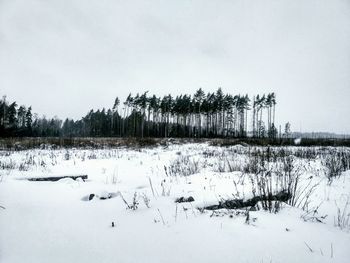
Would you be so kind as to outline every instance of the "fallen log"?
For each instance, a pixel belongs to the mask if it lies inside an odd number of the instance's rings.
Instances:
[[[118,196],[119,194],[120,196],[120,192],[103,192],[99,194],[92,193],[88,195],[83,197],[81,200],[84,201],[91,201],[96,198],[100,200],[107,200]]]
[[[86,179],[87,181],[88,177],[87,175],[75,175],[69,176],[71,175],[67,175],[65,176],[61,176],[43,177],[37,177],[29,178],[26,180],[33,181],[57,181],[61,179],[70,178],[74,180],[80,178],[85,181]]]
[[[189,198],[183,197],[177,198],[175,201],[175,203],[180,203],[189,202],[193,202],[195,201],[193,197],[191,196],[187,197]]]
[[[250,199],[246,200],[240,199],[226,200],[220,201],[218,205],[213,205],[202,208],[205,210],[209,210],[228,209],[237,209],[249,207],[254,207],[258,202],[263,201],[278,201],[285,202],[292,198],[291,194],[283,191],[274,195],[256,196]]]

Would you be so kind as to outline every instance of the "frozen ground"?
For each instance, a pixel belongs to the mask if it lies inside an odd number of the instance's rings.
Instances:
[[[350,262],[350,252],[349,216],[350,210],[346,207],[350,194],[350,171],[344,172],[329,185],[320,160],[295,159],[295,163],[302,164],[300,189],[315,185],[306,208],[294,207],[285,204],[277,214],[262,210],[249,212],[249,221],[246,211],[220,210],[215,212],[198,210],[197,208],[217,203],[223,199],[242,198],[246,199],[252,196],[251,178],[240,168],[249,162],[247,155],[241,153],[251,151],[240,146],[228,148],[213,147],[206,144],[186,144],[148,149],[62,150],[33,150],[0,154],[0,206],[0,256],[1,263],[27,262],[192,262]],[[24,180],[28,177],[87,174],[88,181],[65,179],[55,182],[36,182]],[[175,198],[194,196],[195,202],[175,204]],[[101,201],[99,197],[107,196],[113,192],[113,198]],[[341,228],[338,224],[338,215],[345,219]],[[97,195],[90,201],[86,201],[91,193]],[[136,209],[129,209],[123,199],[131,206]]]

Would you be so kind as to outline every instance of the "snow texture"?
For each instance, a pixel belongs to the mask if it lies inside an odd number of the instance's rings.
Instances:
[[[285,205],[279,213],[271,213],[262,210],[249,212],[250,222],[246,222],[245,211],[201,211],[196,208],[216,203],[220,200],[237,197],[246,198],[252,196],[249,181],[241,171],[228,172],[222,163],[222,156],[230,156],[238,165],[246,161],[247,155],[234,153],[242,150],[240,146],[225,148],[215,147],[204,144],[188,144],[148,149],[126,149],[84,150],[80,149],[62,150],[32,150],[17,152],[0,152],[1,167],[0,174],[0,228],[0,261],[5,263],[26,262],[187,262],[315,262],[349,262],[350,254],[349,228],[341,229],[334,224],[339,208],[343,209],[349,199],[350,179],[349,170],[329,184],[322,171],[322,165],[318,160],[312,161],[302,175],[303,180],[313,180],[319,184],[312,196],[310,207],[316,207],[321,204],[316,215],[321,216],[327,215],[321,223],[307,218],[301,208]],[[55,182],[33,182],[24,179],[35,176],[42,177],[63,175],[87,174],[89,178],[85,181],[66,178]],[[189,163],[186,176],[174,174],[183,163]],[[178,197],[194,197],[194,202],[174,203]],[[88,198],[93,193],[94,198]]]

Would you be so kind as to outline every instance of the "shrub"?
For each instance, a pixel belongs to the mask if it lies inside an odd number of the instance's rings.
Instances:
[[[200,171],[200,165],[199,161],[191,159],[189,156],[178,156],[168,167],[164,166],[164,169],[167,176],[187,176],[201,172]]]

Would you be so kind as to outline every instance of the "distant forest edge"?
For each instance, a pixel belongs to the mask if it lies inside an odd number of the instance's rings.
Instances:
[[[121,106],[118,96],[115,100],[113,107],[109,109],[90,110],[86,116],[79,120],[67,119],[63,121],[57,118],[48,119],[32,113],[32,107],[18,106],[16,102],[8,102],[4,95],[0,105],[0,131],[2,137],[61,137],[153,137],[166,138],[170,137],[189,138],[213,138],[222,137],[241,138],[249,136],[259,138],[275,138],[279,135],[275,125],[275,111],[276,99],[274,93],[254,96],[251,100],[247,95],[238,95],[224,94],[220,87],[215,93],[210,93],[206,95],[200,87],[193,95],[181,95],[174,98],[170,94],[163,97],[149,96],[147,92],[134,96],[130,94]],[[286,137],[290,131],[287,123],[284,132]],[[251,112],[251,123],[248,125],[248,116]]]
[[[276,97],[274,93],[256,95],[251,98],[247,95],[238,95],[224,94],[220,87],[216,92],[205,94],[201,87],[193,95],[181,95],[174,97],[170,94],[161,98],[154,95],[150,95],[146,92],[134,95],[130,94],[122,104],[118,96],[114,101],[113,107],[109,109],[90,110],[86,116],[76,121],[67,118],[63,121],[56,117],[49,119],[33,114],[32,107],[18,106],[16,102],[8,102],[5,95],[0,102],[0,137],[126,137],[143,138],[147,137],[162,138],[256,138],[279,139],[283,138],[287,139],[293,137],[288,122],[278,129],[275,124],[276,104]]]

